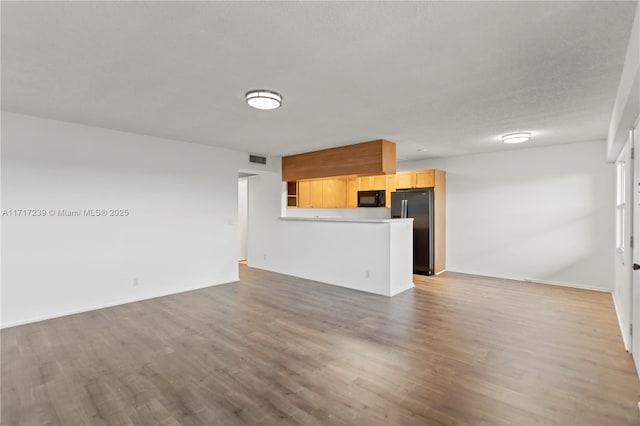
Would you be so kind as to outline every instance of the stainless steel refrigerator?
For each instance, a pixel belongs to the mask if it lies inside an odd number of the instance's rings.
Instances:
[[[391,193],[391,218],[413,218],[413,274],[433,275],[434,271],[434,194],[432,188],[422,188],[424,189],[407,190],[403,190]]]

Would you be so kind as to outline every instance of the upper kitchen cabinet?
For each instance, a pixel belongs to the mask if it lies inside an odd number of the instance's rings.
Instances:
[[[347,208],[347,177],[339,177],[335,179],[335,198],[336,202],[335,207],[338,208]]]
[[[358,177],[358,186],[359,190],[384,190],[387,185],[387,175],[377,175],[375,176],[364,176]]]
[[[298,202],[297,206],[303,208],[312,208],[311,195],[311,188],[309,180],[298,180],[297,196]]]
[[[298,207],[305,208],[343,208],[347,207],[347,177],[338,177],[327,179],[307,179],[298,181]]]
[[[358,208],[358,202],[357,193],[359,189],[359,178],[354,176],[346,177],[346,208]]]
[[[290,207],[297,207],[298,205],[298,194],[297,190],[298,186],[298,182],[293,181],[295,182],[287,182],[287,206]]]
[[[373,141],[288,156],[282,157],[282,181],[295,181],[304,179],[329,178],[336,176],[357,175],[362,176],[392,174],[396,173],[396,144],[386,140],[381,139]]]
[[[435,170],[432,169],[428,170],[423,170],[399,172],[396,175],[396,188],[399,189],[424,188],[434,187],[435,183]]]
[[[323,194],[325,186],[323,180],[311,180],[310,185],[310,189],[311,207],[324,207],[324,194]]]
[[[338,177],[334,178],[320,180],[322,183],[322,205],[318,207],[331,208],[346,208],[346,177]]]
[[[392,198],[391,193],[396,191],[397,187],[396,180],[396,176],[394,175],[390,175],[386,176],[386,178],[387,182],[386,183],[386,194],[385,192],[386,207],[389,208],[391,207],[391,200]]]
[[[304,208],[357,208],[358,191],[375,190],[385,190],[386,207],[391,207],[391,193],[397,190],[417,188],[433,188],[439,193],[444,187],[444,180],[445,172],[437,170],[424,170],[408,171],[390,175],[358,176],[344,176],[321,179],[304,179],[296,182],[288,182],[288,206]]]

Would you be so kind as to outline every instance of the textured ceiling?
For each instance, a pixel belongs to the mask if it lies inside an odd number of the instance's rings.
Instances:
[[[118,2],[2,2],[2,110],[132,132],[273,155],[289,154],[381,138],[397,141],[399,158],[412,159],[519,148],[501,144],[500,135],[519,130],[532,131],[533,139],[527,146],[605,139],[637,2]],[[244,92],[257,88],[276,90],[285,96],[282,108],[272,111],[253,110],[244,103]]]

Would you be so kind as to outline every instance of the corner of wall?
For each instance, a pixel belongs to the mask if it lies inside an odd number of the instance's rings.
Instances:
[[[640,112],[640,1],[637,8],[626,54],[623,68],[610,121],[607,142],[607,160],[614,163],[628,138],[628,133],[632,128]]]

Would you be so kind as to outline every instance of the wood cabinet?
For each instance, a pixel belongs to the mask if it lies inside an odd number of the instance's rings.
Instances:
[[[323,195],[323,191],[324,187],[322,179],[315,179],[310,182],[311,203],[311,207],[324,207],[323,202],[324,198]]]
[[[347,177],[346,186],[346,208],[357,208],[358,206],[357,193],[359,189],[359,179],[356,177]]]
[[[298,184],[297,180],[292,182],[287,182],[287,207],[296,207],[298,206],[297,191]]]
[[[298,207],[303,208],[308,208],[312,207],[311,200],[311,188],[309,180],[299,180],[298,183]]]
[[[322,180],[322,193],[323,195],[321,207],[328,208],[342,208],[346,207],[346,178],[338,177],[339,178],[325,179]]]
[[[433,182],[434,194],[434,273],[438,274],[445,271],[446,267],[446,215],[446,173],[436,169],[433,174],[434,184]]]
[[[347,208],[347,177],[339,177],[335,179],[335,208]]]
[[[358,177],[357,180],[358,184],[357,186],[357,190],[368,190],[372,189],[371,187],[371,183],[370,176],[365,176],[363,177]]]
[[[298,181],[297,193],[298,207],[303,208],[343,208],[347,207],[347,177],[338,177],[327,179],[310,179]]]
[[[416,188],[423,188],[434,187],[435,181],[435,172],[432,168],[431,170],[427,170],[415,171],[415,178]]]
[[[390,175],[358,176],[347,176],[328,178],[299,180],[295,187],[296,182],[287,182],[288,206],[294,206],[292,199],[297,200],[297,207],[306,208],[357,208],[357,192],[361,190],[385,190],[386,207],[391,208],[391,193],[399,189],[424,188],[436,187],[437,173],[445,173],[431,169],[427,170],[406,171]]]
[[[428,170],[421,170],[400,172],[396,174],[396,188],[399,189],[424,188],[434,187],[435,183],[435,170],[432,169]]]
[[[335,176],[343,176],[351,174],[363,175],[386,174],[392,174],[396,172],[396,143],[381,139],[373,141],[317,151],[282,157],[282,181],[294,181],[303,179],[328,178]]]
[[[396,191],[397,188],[396,183],[396,176],[394,175],[390,175],[386,176],[387,183],[386,181],[385,201],[386,207],[389,208],[391,207],[391,196],[392,192]]]
[[[396,174],[396,189],[415,188],[415,172],[400,172]]]

